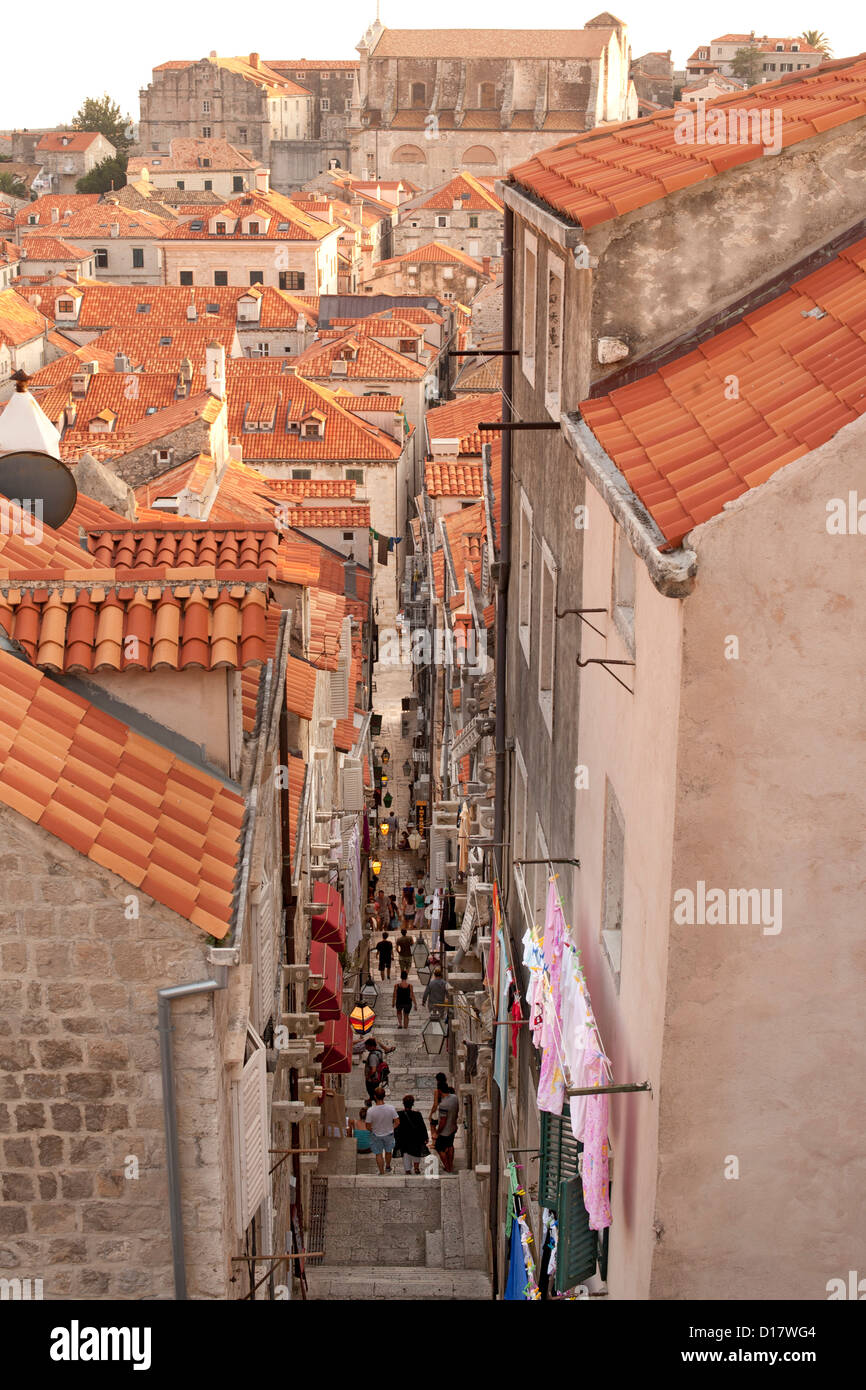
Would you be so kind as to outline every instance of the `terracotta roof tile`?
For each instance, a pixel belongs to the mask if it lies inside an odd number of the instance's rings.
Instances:
[[[206,852],[219,844],[219,887],[231,887],[244,808],[243,798],[225,789],[217,778],[191,767],[165,749],[138,734],[5,651],[0,653],[0,801],[91,859],[193,921],[201,903],[216,887]],[[180,806],[189,807],[183,789],[194,774],[204,821],[198,853],[171,854],[170,830]],[[145,823],[129,799],[130,788],[139,799],[143,791],[120,771],[126,763],[150,775],[152,794],[145,799],[153,814]],[[231,898],[225,893],[222,913],[211,918],[205,929],[220,939],[230,930]]]
[[[414,208],[422,208],[451,210],[455,201],[461,201],[463,210],[472,212],[481,211],[492,211],[502,214],[504,205],[492,189],[486,186],[472,174],[466,171],[462,171],[446,184],[436,189],[425,198],[414,202]],[[495,113],[498,122],[499,112]],[[412,211],[407,209],[406,216]]]
[[[762,157],[762,144],[745,144],[728,128],[729,140],[717,144],[677,142],[675,133],[684,113],[667,110],[649,117],[593,129],[540,152],[509,171],[512,180],[582,226],[588,228],[665,197],[668,193],[711,177],[738,164]],[[784,150],[835,125],[858,119],[866,113],[866,55],[833,62],[740,92],[725,94],[706,102],[706,112],[740,110],[747,94],[749,110],[778,113],[782,122],[782,143]]]
[[[824,443],[843,427],[866,412],[866,243],[864,239],[693,351],[636,382],[580,405],[582,416],[654,518],[670,544],[678,543],[692,527],[720,513],[724,503],[759,485],[780,468]],[[732,374],[738,379],[739,398],[729,400],[725,387]],[[809,317],[813,308],[822,311],[822,317]]]
[[[335,505],[318,507],[306,506],[292,507],[287,516],[288,523],[300,529],[361,529],[370,527],[370,504],[360,504],[350,507],[344,507]]]
[[[293,359],[293,363],[305,378],[328,379],[334,377],[333,364],[335,360],[345,361],[346,370],[340,373],[341,380],[404,381],[421,381],[426,374],[428,367],[377,341],[367,332],[350,329],[335,337],[322,337]],[[347,356],[349,349],[353,354],[352,358]]]

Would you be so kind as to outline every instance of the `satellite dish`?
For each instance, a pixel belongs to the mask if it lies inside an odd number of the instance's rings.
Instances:
[[[0,455],[0,492],[8,499],[16,502],[25,510],[30,510],[51,528],[56,529],[66,521],[73,511],[77,498],[77,487],[71,472],[63,463],[44,453],[29,451],[14,454]]]
[[[60,434],[26,389],[27,375],[21,371],[13,374],[17,391],[7,403],[0,417],[0,492],[23,508],[31,511],[52,528],[60,527],[72,513],[77,497],[77,487],[72,474],[59,457]]]

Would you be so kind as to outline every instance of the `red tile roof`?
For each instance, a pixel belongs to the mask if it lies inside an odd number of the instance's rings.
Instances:
[[[203,170],[220,171],[254,170],[259,167],[257,161],[251,160],[225,139],[192,137],[194,138],[175,138],[169,141],[169,154],[154,152],[141,156],[134,156],[129,159],[127,169],[128,178],[138,174],[146,167],[150,170],[158,169],[159,173]],[[203,164],[201,160],[208,160],[209,164]]]
[[[340,403],[343,407],[351,412],[392,413],[402,413],[404,406],[404,398],[399,395],[385,395],[353,396],[341,394],[339,398]]]
[[[193,225],[196,220],[172,225],[162,223],[164,240],[210,240],[222,242],[229,240],[253,241],[257,243],[268,240],[318,242],[335,230],[334,225],[303,210],[286,196],[272,191],[265,194],[253,191],[228,200],[218,207],[208,207],[199,218],[203,225],[199,231]],[[234,228],[248,218],[258,221],[261,230],[257,233],[236,232]],[[209,229],[211,221],[218,221],[226,225],[226,233],[211,233]]]
[[[48,234],[21,236],[20,245],[27,259],[38,261],[58,261],[68,264],[89,259],[93,252],[59,239]]]
[[[762,158],[764,146],[733,141],[722,143],[676,143],[677,116],[673,110],[646,118],[596,128],[544,150],[510,170],[510,179],[587,229],[660,199],[682,187],[692,186],[740,164]],[[866,112],[866,55],[825,64],[748,90],[749,110],[779,112],[782,119],[782,145],[784,150],[834,127],[860,119]],[[737,92],[707,102],[707,111],[741,109],[745,93]]]
[[[579,407],[583,418],[656,521],[669,543],[676,544],[691,528],[720,513],[725,503],[766,481],[785,464],[816,449],[845,425],[866,413],[866,240],[862,240],[761,308],[745,315],[740,322],[650,375]],[[732,376],[738,381],[739,399],[730,399],[727,386]]]
[[[459,438],[459,454],[480,455],[482,443],[493,442],[500,437],[499,432],[479,431],[477,426],[480,421],[493,422],[502,420],[502,409],[501,398],[493,398],[484,394],[462,396],[441,406],[428,410],[426,417],[427,436],[431,446],[431,452],[435,453],[434,440]]]
[[[76,151],[83,151],[89,149],[92,144],[100,138],[100,132],[68,131],[52,131],[42,134],[36,145],[36,149],[42,151],[61,152],[65,150]]]
[[[318,507],[310,506],[302,506],[292,507],[286,519],[290,525],[302,529],[335,529],[368,528],[370,524],[370,508],[368,504],[361,504],[351,507],[344,507],[335,505]]]
[[[19,208],[15,214],[15,225],[23,227],[34,225],[45,227],[59,227],[61,223],[80,209],[93,207],[100,203],[100,194],[45,194]],[[52,210],[59,210],[59,221],[52,220]],[[30,224],[35,216],[36,224]]]
[[[77,674],[107,670],[238,669],[265,660],[264,621],[267,602],[264,577],[255,586],[236,572],[232,583],[215,580],[213,566],[196,568],[168,570],[164,579],[158,569],[129,571],[129,582],[88,576],[85,570],[62,581],[50,572],[43,576],[31,571],[26,579],[0,580],[0,624],[27,654],[32,663],[52,672]]]
[[[203,373],[205,369],[207,345],[214,340],[224,346],[228,358],[235,343],[235,325],[212,324],[190,325],[183,327],[168,326],[161,328],[158,323],[149,327],[132,322],[125,326],[114,328],[100,335],[90,346],[97,345],[103,352],[121,353],[128,357],[133,370],[148,373],[177,372],[184,358],[189,358],[195,372]]]
[[[238,358],[227,363],[230,434],[243,442],[244,457],[251,460],[304,462],[321,460],[358,461],[392,461],[400,457],[402,445],[379,427],[364,420],[344,406],[343,397],[323,384],[306,379],[306,373],[315,363],[308,364],[303,378],[281,360]],[[297,425],[314,410],[324,416],[324,434],[320,437],[304,437],[288,428],[290,424]],[[273,421],[273,429],[266,431],[244,429],[250,422]],[[292,367],[301,362],[301,358],[293,358]]]
[[[427,367],[381,343],[367,333],[351,329],[334,338],[321,338],[292,360],[299,370],[307,377],[327,379],[334,375],[333,364],[335,360],[346,360],[346,371],[339,374],[343,380],[417,381],[423,379],[427,371]],[[351,347],[357,352],[352,360],[342,359],[343,350]]]
[[[320,668],[333,671],[337,669],[340,651],[342,624],[346,609],[345,597],[341,594],[334,594],[320,588],[311,588],[309,593],[310,627],[309,660]]]
[[[273,527],[227,529],[207,523],[179,528],[167,518],[162,526],[114,523],[109,528],[88,529],[87,539],[88,549],[100,565],[124,571],[146,570],[150,572],[194,568],[212,569],[217,579],[226,579],[240,572],[261,572],[271,579],[276,578],[279,538]]]
[[[435,240],[395,257],[377,263],[375,270],[380,266],[395,265],[399,263],[428,263],[459,264],[478,274],[484,274],[484,267],[480,261],[457,249]]]
[[[483,471],[481,462],[474,463],[455,459],[430,461],[425,462],[425,487],[430,498],[448,497],[477,498],[482,495],[483,485]]]
[[[58,222],[46,221],[31,229],[31,235],[38,235],[45,231],[51,234],[62,233],[65,239],[112,239],[112,226],[118,226],[117,235],[120,239],[155,240],[165,235],[167,223],[146,210],[130,209],[115,203],[100,203],[75,207],[67,215],[65,202],[60,198],[58,205],[61,209],[61,217]],[[27,225],[27,217],[20,221],[16,218],[17,225]]]
[[[15,288],[0,289],[0,344],[11,346],[20,346],[46,333],[50,324],[41,313],[37,311],[27,299],[19,294]]]
[[[61,529],[55,530],[46,523],[42,523],[41,534],[33,534],[32,519],[14,500],[5,500],[7,524],[0,528],[0,582],[7,577],[51,570],[58,574],[77,573],[83,569],[98,571],[104,575],[108,574],[88,552],[82,549],[76,534],[70,534],[71,517]]]
[[[279,499],[301,503],[306,499],[319,498],[355,498],[358,483],[353,479],[305,479],[266,478],[267,490],[276,494]]]
[[[231,926],[238,843],[244,812],[244,800],[214,776],[186,762],[5,651],[0,651],[0,801],[102,867],[111,871],[220,940]]]
[[[455,201],[460,201],[463,210],[471,212],[482,211],[494,211],[502,215],[504,204],[493,191],[473,175],[465,171],[462,171],[447,183],[435,190],[422,200],[414,202],[412,209],[407,209],[403,215],[408,216],[413,209],[422,208],[446,210],[451,211]],[[498,128],[499,115],[495,112]]]

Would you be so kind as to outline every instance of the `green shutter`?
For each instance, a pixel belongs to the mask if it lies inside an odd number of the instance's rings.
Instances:
[[[557,1116],[541,1111],[541,1126],[539,1186],[538,1200],[540,1205],[557,1212],[559,1208],[560,1185],[563,1180],[577,1177],[579,1156],[582,1146],[572,1135],[569,1114]]]
[[[585,1208],[582,1189],[582,1180],[576,1176],[560,1181],[558,1197],[558,1220],[559,1226],[555,1278],[555,1290],[562,1293],[595,1274],[598,1256],[598,1233],[589,1228],[589,1218]]]

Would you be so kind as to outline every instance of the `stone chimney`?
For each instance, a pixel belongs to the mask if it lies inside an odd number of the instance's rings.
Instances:
[[[117,221],[110,224],[110,236],[113,238],[118,238],[120,234],[120,225]]]
[[[224,400],[226,393],[226,357],[224,345],[212,340],[206,347],[206,384],[209,391],[220,400]]]
[[[256,192],[260,194],[267,195],[269,192],[269,169],[257,169],[255,172]]]
[[[56,206],[51,208],[51,222],[54,223],[59,222],[60,218],[60,209]]]
[[[482,264],[485,275],[490,275],[490,261],[491,259],[489,255],[482,258]]]
[[[258,70],[260,65],[260,56],[256,51],[249,54],[249,63],[252,68]]]

